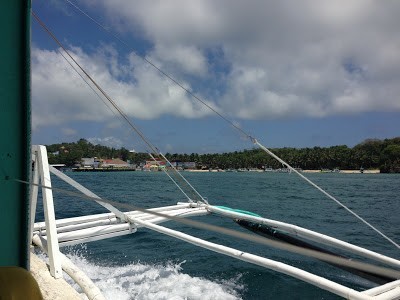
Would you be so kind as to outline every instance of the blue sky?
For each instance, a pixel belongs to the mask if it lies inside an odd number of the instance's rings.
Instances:
[[[244,130],[269,147],[306,147],[340,145],[352,146],[368,138],[388,138],[400,136],[400,59],[398,55],[400,48],[399,27],[400,1],[379,2],[355,0],[350,3],[339,1],[137,1],[124,1],[88,0],[73,2],[127,42],[128,47],[103,31],[64,0],[54,1],[33,1],[32,8],[66,46],[72,54],[124,111],[130,119],[162,152],[181,153],[203,153],[233,151],[251,148],[252,144],[226,123],[135,55],[132,51],[151,61]],[[94,143],[145,151],[144,144],[115,113],[105,106],[60,55],[55,44],[36,22],[32,19],[32,143],[48,144],[75,141],[83,137]]]

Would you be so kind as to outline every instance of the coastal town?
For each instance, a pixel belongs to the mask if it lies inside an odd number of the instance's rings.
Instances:
[[[105,159],[100,159],[96,157],[89,158],[82,158],[81,163],[77,163],[70,169],[74,172],[98,172],[131,171],[148,171],[153,172],[171,169],[175,169],[179,171],[196,172],[261,172],[284,173],[292,172],[287,168],[282,168],[274,169],[270,167],[254,168],[224,169],[216,168],[218,169],[206,168],[202,167],[198,168],[196,162],[168,161],[155,158],[154,160],[147,160],[139,164],[132,164],[129,160],[124,162],[121,158]],[[296,168],[296,171],[307,173],[344,173],[349,174],[360,173],[373,174],[380,173],[379,169],[362,170],[364,169],[356,170],[323,169],[319,170],[304,170],[300,168]],[[56,164],[52,166],[66,169],[66,164]]]
[[[166,160],[161,160],[156,158],[153,160],[146,160],[139,164],[131,163],[131,161],[124,161],[120,158],[106,159],[100,159],[96,157],[90,158],[82,158],[81,162],[74,165],[71,171],[80,172],[91,172],[96,171],[100,172],[125,171],[161,171],[166,168],[174,168],[181,171],[185,170],[189,170],[193,171],[197,170],[195,162],[189,162],[173,161],[170,166]],[[59,165],[59,167],[65,167],[65,165]]]
[[[135,171],[161,171],[165,169],[173,168],[179,171],[200,172],[270,172],[283,173],[291,171],[259,149],[248,149],[226,153],[201,154],[195,153],[188,154],[168,153],[164,155],[137,152],[123,148],[117,149],[91,143],[84,139],[80,139],[76,142],[47,145],[49,161],[52,165],[78,172]],[[382,140],[369,139],[351,148],[345,145],[326,147],[300,148],[275,148],[271,150],[298,171],[311,173],[400,173],[400,137]]]

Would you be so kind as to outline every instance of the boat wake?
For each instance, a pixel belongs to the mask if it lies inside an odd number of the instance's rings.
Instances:
[[[222,280],[212,281],[198,277],[192,277],[182,272],[182,266],[186,261],[176,264],[172,263],[168,263],[164,265],[155,265],[140,263],[133,263],[122,266],[106,266],[90,262],[79,251],[67,254],[68,258],[80,269],[85,272],[102,292],[106,299],[141,299],[145,300],[150,299],[172,299],[176,300],[183,299],[241,299],[240,292],[245,289],[244,285],[240,283],[241,275],[235,277],[228,280]],[[80,288],[68,275],[64,273],[64,277],[79,293],[83,293]]]

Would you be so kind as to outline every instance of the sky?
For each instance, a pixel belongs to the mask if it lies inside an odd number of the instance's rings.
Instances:
[[[400,136],[400,17],[400,1],[372,1],[366,0],[338,1],[200,0],[196,1],[174,0],[142,1],[73,0],[34,0],[31,8],[58,38],[73,56],[119,106],[134,125],[163,153],[210,153],[236,151],[255,147],[250,140],[146,62],[150,61],[238,127],[268,147],[305,147],[343,145],[353,146],[369,138],[385,139]],[[31,38],[32,102],[32,144],[48,144],[76,141],[82,137],[93,143],[142,151],[148,150],[143,142],[110,106],[91,89],[61,55],[58,47],[32,17]],[[81,11],[105,26],[107,31],[100,28]]]

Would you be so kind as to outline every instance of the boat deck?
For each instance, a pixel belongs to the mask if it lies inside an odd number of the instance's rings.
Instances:
[[[49,268],[46,263],[39,258],[33,253],[31,253],[30,258],[30,271],[37,282],[39,286],[44,300],[62,300],[66,299],[73,300],[81,300],[82,298],[78,292],[62,278],[58,279],[53,278],[49,272]]]

